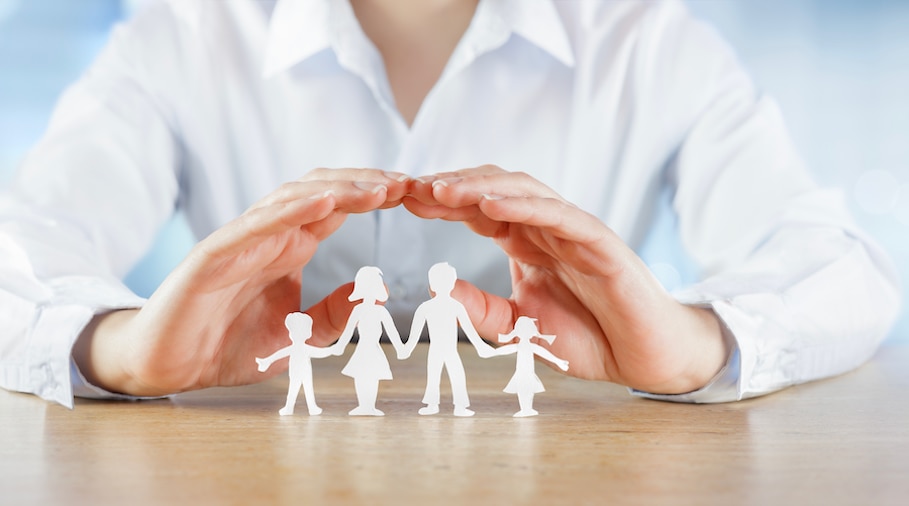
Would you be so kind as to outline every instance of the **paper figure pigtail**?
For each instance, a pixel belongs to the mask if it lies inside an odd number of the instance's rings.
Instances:
[[[529,339],[536,337],[545,340],[548,344],[552,344],[556,337],[555,335],[541,334],[537,326],[537,319],[525,316],[522,316],[517,319],[513,330],[507,334],[498,334],[498,341],[501,343],[508,343],[516,337],[523,339]]]

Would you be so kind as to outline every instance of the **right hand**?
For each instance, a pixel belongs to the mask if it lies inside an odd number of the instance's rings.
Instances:
[[[252,360],[286,345],[287,333],[282,323],[287,313],[299,310],[301,269],[312,257],[319,243],[342,225],[347,214],[397,206],[407,191],[407,177],[371,169],[316,169],[297,181],[285,184],[195,246],[141,309],[118,311],[94,318],[72,349],[75,361],[91,383],[111,391],[140,396],[155,396],[214,386],[230,386],[258,382],[280,373],[287,366],[275,367],[269,375],[258,374]],[[313,329],[313,345],[326,344],[342,330],[351,305],[347,299],[351,286],[343,286],[308,311],[322,327]]]

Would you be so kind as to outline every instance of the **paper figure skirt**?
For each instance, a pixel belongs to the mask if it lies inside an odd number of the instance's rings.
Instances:
[[[392,380],[392,374],[388,360],[384,352],[377,342],[373,343],[365,343],[361,341],[357,346],[348,363],[342,370],[342,374],[356,379],[369,380],[367,379],[384,380]]]
[[[539,377],[535,373],[531,372],[529,374],[518,371],[513,376],[509,382],[503,390],[504,392],[513,394],[526,393],[538,393],[546,391]]]

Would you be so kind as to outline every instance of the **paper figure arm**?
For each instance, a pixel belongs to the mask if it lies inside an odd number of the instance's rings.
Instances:
[[[258,371],[263,372],[267,370],[274,362],[282,358],[289,356],[293,345],[286,346],[288,347],[280,349],[269,356],[265,358],[257,358],[255,359],[258,366]]]
[[[401,357],[404,351],[404,344],[390,314],[387,310],[383,310],[382,323],[386,333],[397,354],[398,357]]]
[[[331,349],[330,354],[339,356],[343,354],[344,349],[352,338],[353,332],[359,322],[359,310],[360,306],[359,305],[354,308],[349,317],[348,321],[337,342],[326,349]]]
[[[402,360],[410,357],[417,344],[420,339],[424,325],[426,320],[425,315],[425,309],[423,305],[420,305],[415,312],[407,342],[403,347],[402,353],[398,354],[398,358]]]
[[[470,319],[463,305],[458,302],[458,321],[468,339],[476,349],[478,354],[482,358],[488,358],[495,355],[495,349],[487,343],[480,337]]]
[[[560,359],[554,355],[547,349],[535,343],[531,343],[531,347],[534,353],[544,359],[549,361],[554,364],[558,367],[563,371],[567,371],[569,364],[567,360]]]
[[[503,356],[508,354],[512,354],[517,352],[517,344],[506,344],[508,345],[503,345],[493,349],[493,356]]]
[[[305,344],[305,350],[308,357],[315,358],[323,358],[327,357],[331,355],[333,351],[332,346],[326,347],[319,347]]]

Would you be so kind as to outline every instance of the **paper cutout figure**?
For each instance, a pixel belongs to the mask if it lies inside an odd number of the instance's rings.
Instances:
[[[513,416],[518,417],[534,416],[539,413],[533,409],[533,400],[535,393],[546,391],[534,368],[534,354],[551,362],[564,371],[568,371],[568,361],[558,358],[545,348],[530,341],[534,337],[540,338],[551,344],[557,336],[540,334],[536,324],[536,320],[523,315],[517,319],[513,331],[508,334],[500,334],[498,340],[503,343],[512,341],[516,336],[519,340],[515,343],[501,346],[494,351],[496,355],[516,354],[516,369],[515,373],[503,391],[509,393],[517,394],[520,408]]]
[[[427,369],[427,383],[423,401],[425,406],[418,411],[422,415],[432,415],[439,412],[441,373],[444,366],[448,374],[452,391],[455,416],[471,416],[475,413],[469,409],[469,399],[467,391],[465,371],[457,347],[459,324],[476,349],[479,356],[485,358],[492,356],[495,350],[481,339],[469,318],[463,305],[450,296],[458,277],[456,270],[446,262],[434,264],[429,271],[429,286],[434,295],[431,299],[421,304],[416,310],[408,339],[403,352],[398,355],[399,360],[409,358],[420,337],[425,323],[429,336],[429,347]]]
[[[307,314],[299,312],[294,312],[287,315],[285,319],[285,326],[288,330],[292,344],[277,351],[268,357],[264,358],[255,358],[258,365],[258,371],[264,372],[276,361],[285,357],[289,357],[288,369],[290,381],[285,406],[279,410],[279,414],[284,416],[293,414],[297,397],[302,386],[309,413],[312,417],[321,414],[322,410],[316,403],[313,388],[311,358],[323,358],[331,355],[331,349],[313,346],[305,343],[311,338],[313,319]]]
[[[367,266],[361,268],[356,275],[353,292],[349,297],[350,301],[363,300],[351,312],[346,326],[337,342],[330,347],[334,355],[342,355],[344,349],[351,339],[354,329],[358,331],[359,340],[354,352],[349,361],[342,371],[344,375],[353,377],[359,405],[348,413],[353,416],[384,416],[383,412],[377,409],[375,405],[380,380],[392,380],[392,373],[386,356],[379,343],[384,329],[399,356],[402,351],[403,343],[387,309],[376,302],[385,302],[389,297],[382,278],[382,272],[378,267]]]

